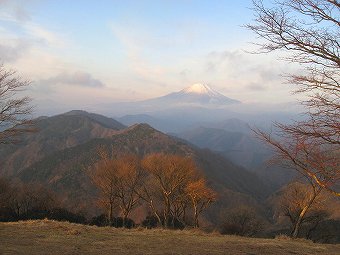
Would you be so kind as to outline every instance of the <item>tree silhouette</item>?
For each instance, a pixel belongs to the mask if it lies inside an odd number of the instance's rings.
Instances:
[[[30,82],[21,78],[21,77],[17,75],[16,71],[10,70],[6,70],[4,66],[0,64],[0,144],[8,144],[18,142],[18,136],[26,132],[30,132],[34,131],[32,126],[31,115],[33,108],[30,104],[31,100],[29,97],[20,95],[20,91],[21,92],[26,89]]]
[[[284,52],[284,58],[289,62],[298,64],[303,71],[287,75],[288,81],[296,86],[294,92],[303,95],[302,105],[306,108],[305,118],[290,125],[276,123],[281,139],[275,139],[269,134],[259,130],[255,131],[262,139],[274,147],[277,152],[286,162],[290,161],[292,167],[311,180],[317,185],[327,190],[336,196],[340,196],[340,161],[340,73],[340,22],[339,18],[340,6],[339,1],[323,0],[299,0],[277,1],[270,7],[266,7],[262,0],[254,0],[255,22],[246,26],[264,39],[259,43],[260,47],[259,52],[268,52],[277,51]]]

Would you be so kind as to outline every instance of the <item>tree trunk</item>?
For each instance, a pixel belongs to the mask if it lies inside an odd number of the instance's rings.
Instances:
[[[194,204],[194,219],[195,223],[193,224],[195,224],[195,228],[199,228],[198,215],[198,209],[196,204]]]
[[[162,222],[160,217],[159,214],[158,214],[156,209],[154,205],[152,200],[149,200],[149,205],[153,213],[156,217],[158,221],[160,227],[162,224]]]
[[[292,232],[292,238],[297,238],[300,230],[302,221],[308,210],[310,206],[305,206],[301,212],[300,213],[298,219],[295,224]]]
[[[113,204],[114,203],[110,202],[109,215],[109,225],[111,226],[113,222]]]
[[[126,222],[129,215],[129,211],[127,210],[126,209],[123,213],[123,222],[122,223],[123,227],[126,227]]]
[[[185,226],[186,224],[186,207],[184,207],[183,210],[183,215],[182,220]]]
[[[297,238],[301,227],[302,222],[306,214],[314,202],[315,198],[320,194],[321,188],[319,188],[317,192],[314,192],[314,193],[307,205],[303,208],[299,215],[298,219],[295,224],[292,233],[292,238]]]
[[[164,218],[164,226],[165,228],[169,228],[169,225],[170,221],[169,223],[170,209],[170,202],[169,197],[166,196],[165,199],[164,203],[165,202]]]

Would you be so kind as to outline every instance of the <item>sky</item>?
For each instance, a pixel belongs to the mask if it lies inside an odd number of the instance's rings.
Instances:
[[[195,0],[167,0],[151,1],[137,0],[133,1],[101,0],[0,0],[0,60],[6,68],[15,69],[23,77],[32,81],[28,91],[39,112],[44,113],[45,105],[65,106],[80,109],[89,104],[95,105],[102,103],[136,101],[161,96],[184,88],[196,83],[207,84],[224,95],[248,103],[286,103],[293,100],[289,88],[280,75],[290,69],[287,64],[278,60],[276,54],[250,54],[257,47],[252,44],[258,40],[253,33],[242,26],[252,22],[253,17],[251,0],[238,1],[216,0],[203,1]]]

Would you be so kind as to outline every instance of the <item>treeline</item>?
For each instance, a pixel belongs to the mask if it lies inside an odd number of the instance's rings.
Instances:
[[[192,158],[170,154],[156,153],[147,155],[142,158],[136,155],[131,154],[114,157],[108,153],[105,149],[99,149],[99,161],[92,165],[89,170],[89,175],[99,191],[98,203],[107,213],[107,217],[110,225],[112,225],[114,220],[114,211],[123,218],[123,226],[129,217],[132,210],[139,206],[147,206],[150,213],[146,221],[150,222],[149,226],[162,226],[166,228],[171,228],[184,227],[190,225],[195,227],[199,227],[199,218],[202,213],[209,205],[215,201],[217,197],[215,192],[207,186],[205,178],[201,175]]]
[[[97,213],[100,208],[103,214],[90,218],[81,213],[69,210],[63,202],[63,198],[40,183],[22,183],[18,181],[9,181],[0,177],[0,221],[13,221],[35,219],[47,219],[102,226],[122,227],[131,228],[137,225],[132,219],[132,212],[138,208],[139,216],[144,213],[144,219],[137,224],[147,228],[160,227],[178,229],[189,227],[198,227],[203,212],[216,200],[228,200],[225,204],[226,208],[220,205],[205,214],[206,219],[214,221],[213,229],[217,230],[223,234],[263,237],[273,237],[283,234],[292,237],[297,228],[297,237],[309,239],[320,242],[340,242],[340,221],[336,220],[340,207],[340,201],[325,192],[321,192],[310,204],[310,197],[314,196],[314,191],[308,183],[298,182],[285,186],[260,205],[244,201],[232,201],[232,195],[227,198],[222,196],[218,198],[215,192],[208,186],[206,181],[191,158],[178,155],[157,153],[147,155],[141,158],[133,154],[114,156],[102,149],[98,153],[99,157],[96,161],[88,170],[88,174],[97,188]]]
[[[222,234],[236,235],[254,237],[261,237],[272,238],[283,235],[287,238],[302,238],[309,239],[315,242],[328,243],[340,243],[340,200],[331,196],[328,192],[323,192],[316,197],[312,204],[310,204],[310,197],[313,197],[313,191],[308,184],[300,180],[291,183],[283,187],[274,193],[265,201],[260,204],[241,203],[230,208],[224,209],[221,213],[218,228]],[[297,229],[297,237],[293,235]]]
[[[0,221],[13,221],[35,219],[43,219],[45,218],[53,220],[66,221],[77,223],[86,223],[87,221],[83,215],[72,212],[64,208],[61,203],[56,194],[41,184],[37,183],[23,183],[19,181],[10,181],[0,177]]]

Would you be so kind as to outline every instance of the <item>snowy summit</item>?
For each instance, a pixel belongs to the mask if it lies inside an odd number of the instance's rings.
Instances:
[[[205,94],[213,96],[215,96],[221,93],[219,93],[211,88],[207,85],[199,83],[195,83],[197,84],[193,84],[193,85],[182,90],[181,92],[188,93]]]
[[[229,98],[218,92],[205,84],[197,83],[180,91],[171,93],[162,97],[151,99],[151,101],[162,105],[166,104],[183,105],[183,104],[198,105],[205,106],[203,105],[217,106],[230,105],[228,104],[240,103],[239,101]]]

